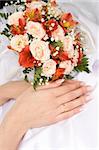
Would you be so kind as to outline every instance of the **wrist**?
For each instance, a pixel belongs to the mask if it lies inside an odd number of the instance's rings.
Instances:
[[[0,127],[0,149],[5,150],[15,150],[17,149],[19,144],[27,130],[28,129],[24,126],[22,124],[20,117],[15,113],[10,112],[10,114],[9,112],[3,121]]]

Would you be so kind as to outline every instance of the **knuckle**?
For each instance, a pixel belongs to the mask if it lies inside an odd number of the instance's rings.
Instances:
[[[86,96],[82,96],[81,100],[82,102],[82,104],[84,104],[86,100]]]
[[[81,88],[82,94],[86,93],[86,87],[83,87]]]
[[[81,87],[81,82],[77,82],[77,87]]]
[[[69,90],[70,90],[73,85],[68,84],[69,85],[65,87]]]
[[[78,106],[80,102],[78,100],[74,100],[72,103],[72,108],[74,108]]]
[[[55,92],[51,91],[49,93],[49,97],[51,97],[52,101],[56,96]]]
[[[80,92],[82,95],[84,93],[84,89],[85,88],[81,87]]]
[[[75,88],[76,88],[80,87],[80,83],[78,82],[74,84],[73,84]]]
[[[66,109],[71,110],[74,106],[75,105],[74,102],[71,102],[66,105]]]
[[[82,97],[78,98],[75,102],[75,104],[77,107],[83,104],[84,104],[84,99],[85,98]]]

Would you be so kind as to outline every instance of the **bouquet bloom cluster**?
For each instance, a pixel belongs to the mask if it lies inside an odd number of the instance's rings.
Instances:
[[[84,47],[82,35],[81,30],[79,30],[79,26],[80,24],[74,17],[70,12],[65,12],[60,9],[57,5],[55,1],[50,2],[46,3],[42,1],[38,0],[26,0],[26,2],[24,2],[24,9],[21,11],[17,11],[12,14],[8,17],[8,24],[10,36],[10,45],[8,46],[10,50],[16,51],[19,57],[19,63],[24,69],[25,79],[28,80],[28,75],[34,68],[34,78],[32,82],[34,88],[35,88],[39,85],[49,84],[47,83],[50,81],[54,81],[58,79],[63,79],[61,78],[68,79],[73,78],[75,73],[85,71],[89,73],[90,72],[88,68],[88,59],[85,52],[85,47]]]

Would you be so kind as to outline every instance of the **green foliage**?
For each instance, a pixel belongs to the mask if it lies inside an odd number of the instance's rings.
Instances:
[[[85,56],[87,55],[84,55],[80,64],[78,64],[78,66],[74,68],[77,72],[81,72],[86,71],[84,72],[90,73],[90,71],[88,67],[89,66],[89,62],[87,57]]]
[[[74,78],[73,76],[69,75],[65,75],[64,78],[66,80],[70,80]]]
[[[24,80],[27,82],[29,82],[28,78],[28,74],[34,69],[32,68],[25,68],[23,71],[23,72],[25,75]]]
[[[12,36],[11,35],[11,32],[10,34],[8,27],[7,29],[8,26],[8,24],[6,28],[4,28],[4,30],[0,33],[3,34],[8,37]]]
[[[10,26],[7,24],[6,23],[6,28],[3,28],[5,29],[1,32],[3,33],[0,33],[0,34],[4,34],[5,36],[10,37],[11,35],[11,33],[9,31]],[[5,13],[0,12],[0,18],[4,18],[6,20],[9,18],[7,17],[11,14]]]
[[[9,15],[8,13],[4,13],[0,12],[0,17],[6,19],[6,21]]]
[[[29,34],[27,34],[29,39],[29,40],[33,39],[33,36]]]
[[[63,48],[63,43],[61,41],[55,42],[56,41],[52,42],[51,41],[51,45],[53,45],[56,49],[56,47]]]
[[[34,69],[30,68],[25,68],[23,71],[24,74],[29,74],[29,72],[30,72]]]
[[[28,80],[28,76],[26,74],[24,79],[26,82],[30,82]]]
[[[42,67],[38,67],[40,68],[35,68],[35,72],[33,82],[33,87],[36,91],[36,87],[39,85],[41,77],[42,69]]]

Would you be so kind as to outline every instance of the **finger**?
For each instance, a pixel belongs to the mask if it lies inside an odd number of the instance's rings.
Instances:
[[[74,100],[61,105],[57,108],[57,112],[60,114],[61,113],[66,112],[81,106],[82,105],[83,105],[87,103],[92,100],[92,99],[91,95],[84,95]]]
[[[50,89],[55,88],[61,85],[62,85],[62,84],[64,81],[64,79],[60,79],[54,82],[50,82],[48,85],[40,86],[36,89],[39,90]]]
[[[57,124],[57,122],[65,120],[70,118],[79,113],[83,110],[83,106],[79,106],[81,107],[78,107],[72,110],[61,114],[57,116],[55,121]]]
[[[57,98],[57,102],[58,104],[62,104],[73,100],[78,98],[79,97],[83,96],[81,95],[87,94],[87,93],[92,91],[92,88],[89,86],[83,86],[79,88],[66,94],[61,96]]]
[[[72,83],[70,84],[79,82],[83,84],[84,84],[84,82],[76,80],[67,80],[66,79],[67,83]]]
[[[71,84],[69,83],[65,83],[61,86],[56,89],[52,89],[52,93],[54,93],[54,95],[58,97],[59,96],[61,96],[67,93],[76,89],[77,89],[82,86],[82,83],[80,82],[76,82]]]

